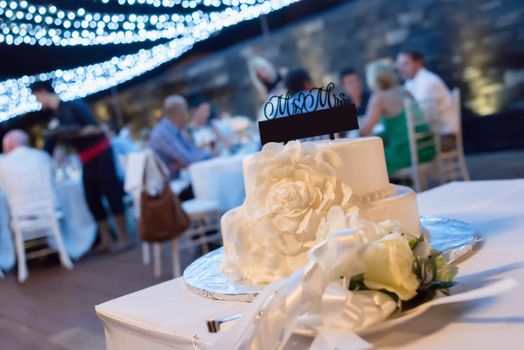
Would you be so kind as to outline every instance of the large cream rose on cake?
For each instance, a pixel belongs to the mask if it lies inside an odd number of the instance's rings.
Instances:
[[[308,250],[325,237],[319,237],[319,233],[326,224],[327,215],[330,209],[338,205],[344,213],[352,207],[351,188],[336,178],[336,171],[341,165],[341,159],[335,152],[318,148],[312,143],[302,143],[294,141],[284,145],[273,143],[267,144],[254,158],[247,170],[247,177],[253,181],[254,192],[248,195],[243,205],[226,213],[223,218],[225,257],[222,264],[223,271],[236,278],[249,280],[255,283],[266,283],[278,278],[286,277],[306,263]]]

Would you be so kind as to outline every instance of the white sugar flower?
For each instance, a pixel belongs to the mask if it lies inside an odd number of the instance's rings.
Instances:
[[[269,282],[276,278],[286,277],[306,263],[308,250],[325,237],[320,237],[319,232],[326,222],[329,211],[334,207],[339,207],[343,213],[352,207],[350,200],[352,193],[351,188],[337,179],[336,171],[341,165],[341,159],[335,152],[325,149],[319,149],[312,143],[302,143],[294,141],[284,145],[273,143],[265,145],[262,151],[254,156],[251,166],[247,169],[247,177],[254,179],[254,192],[247,198],[243,206],[223,218],[223,228],[228,231],[231,243],[225,242],[226,259],[223,265],[226,272],[245,279],[257,280],[257,282]],[[258,256],[258,252],[264,252],[266,259],[260,264],[250,264],[255,259],[265,259]],[[240,256],[244,266],[239,266],[234,260]]]

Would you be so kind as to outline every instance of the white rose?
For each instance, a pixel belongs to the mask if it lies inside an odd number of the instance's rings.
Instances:
[[[377,246],[376,254],[366,263],[366,271],[364,274],[364,283],[368,288],[376,290],[384,289],[394,293],[402,300],[408,300],[414,297],[420,284],[416,276],[412,271],[414,257],[407,240],[400,234],[394,233],[386,236],[373,244]]]
[[[294,141],[284,145],[272,143],[265,145],[262,151],[255,155],[246,175],[253,180],[255,192],[249,194],[239,213],[242,219],[234,220],[236,224],[241,223],[242,227],[234,228],[226,221],[225,229],[236,230],[235,236],[252,235],[248,252],[234,254],[242,260],[230,264],[231,266],[240,264],[249,265],[251,258],[242,259],[246,254],[259,255],[262,250],[266,257],[265,261],[259,262],[258,267],[262,264],[274,278],[286,277],[306,263],[308,250],[323,238],[318,235],[320,228],[324,226],[330,209],[337,206],[346,211],[353,206],[350,202],[351,188],[337,179],[336,170],[341,164],[341,159],[335,152],[318,148],[312,143],[303,143]],[[247,266],[239,268],[245,271],[250,270]],[[226,250],[226,255],[230,253],[231,248]],[[251,275],[248,279],[257,278]],[[225,270],[231,270],[224,266]]]

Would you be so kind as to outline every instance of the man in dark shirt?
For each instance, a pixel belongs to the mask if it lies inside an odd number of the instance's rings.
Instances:
[[[370,94],[364,87],[361,79],[357,73],[353,68],[347,68],[342,71],[340,75],[341,84],[346,95],[350,102],[354,103],[356,107],[358,116],[364,116],[366,112],[367,105],[370,97]]]
[[[68,144],[76,149],[83,165],[83,183],[85,195],[88,206],[96,221],[100,232],[100,250],[107,250],[111,249],[111,237],[110,230],[107,220],[108,215],[104,207],[102,198],[105,197],[116,220],[118,228],[119,242],[121,246],[128,246],[129,242],[124,214],[123,195],[123,186],[117,175],[110,143],[104,135],[98,123],[85,102],[81,100],[62,102],[49,82],[36,82],[31,87],[32,92],[44,109],[49,109],[53,111],[52,119],[48,127],[47,133],[46,150],[51,151],[54,145],[58,141]]]

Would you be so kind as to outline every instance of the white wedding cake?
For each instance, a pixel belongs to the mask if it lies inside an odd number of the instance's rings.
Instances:
[[[410,188],[389,184],[382,141],[379,137],[312,142],[292,141],[285,145],[274,143],[266,144],[260,152],[245,159],[243,165],[246,197],[243,205],[225,213],[221,221],[225,254],[222,264],[223,271],[235,279],[244,280],[254,283],[268,283],[279,278],[287,277],[306,263],[308,250],[326,237],[329,231],[337,228],[340,213],[347,217],[358,212],[361,218],[377,222],[388,220],[398,221],[404,231],[416,236],[420,236],[420,225],[415,193]]]

